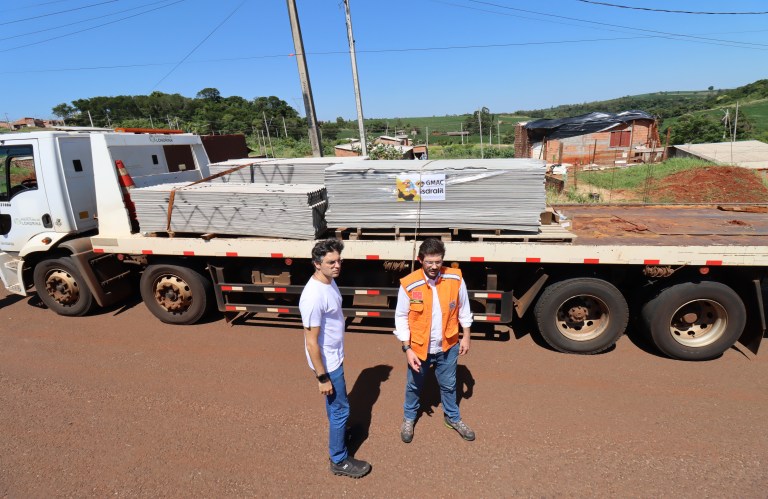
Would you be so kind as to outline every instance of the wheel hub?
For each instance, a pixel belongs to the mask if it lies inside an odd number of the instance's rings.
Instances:
[[[182,279],[177,276],[167,275],[159,278],[155,286],[155,299],[159,305],[170,312],[181,312],[189,308],[192,302],[192,293],[188,284]]]
[[[559,307],[557,315],[558,328],[563,336],[576,341],[588,341],[600,336],[609,325],[609,317],[607,305],[597,297],[584,295],[570,298]]]
[[[75,304],[79,299],[80,294],[78,284],[72,275],[61,269],[55,269],[48,274],[45,283],[47,293],[59,304],[67,306]]]
[[[686,346],[697,347],[708,345],[720,338],[725,332],[728,322],[727,312],[720,304],[714,301],[702,299],[690,302],[682,306],[673,314],[670,326],[670,332],[675,340]]]

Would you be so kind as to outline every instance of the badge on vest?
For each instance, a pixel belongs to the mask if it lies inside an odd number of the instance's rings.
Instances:
[[[451,310],[455,309],[457,305],[456,301],[451,301],[449,304],[449,309]]]
[[[420,302],[423,300],[423,296],[421,291],[413,291],[412,293],[412,297],[411,302]]]

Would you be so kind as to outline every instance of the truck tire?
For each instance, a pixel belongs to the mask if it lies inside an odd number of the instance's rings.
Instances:
[[[613,346],[625,330],[628,322],[628,305],[622,294],[616,287],[604,280],[593,278],[574,278],[551,284],[545,288],[534,309],[535,315],[539,330],[544,340],[557,351],[584,354],[593,354],[601,352]]]
[[[35,267],[33,275],[33,281],[38,295],[45,305],[59,315],[68,316],[82,316],[87,314],[91,309],[94,303],[94,296],[69,256],[60,258],[41,261]]]
[[[736,292],[724,284],[704,281],[697,283],[683,283],[672,286],[662,291],[658,295],[643,306],[641,314],[650,338],[659,350],[670,357],[683,360],[709,360],[717,357],[733,346],[743,331],[746,321],[746,311],[743,302]]]
[[[212,285],[209,279],[197,271],[187,267],[161,264],[150,265],[143,271],[140,281],[140,293],[145,304],[152,314],[165,323],[182,325],[195,323],[203,317],[207,311],[211,302]]]

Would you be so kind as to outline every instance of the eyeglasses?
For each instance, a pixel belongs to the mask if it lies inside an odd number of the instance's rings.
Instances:
[[[422,262],[424,266],[431,267],[438,267],[442,266],[443,262],[443,260],[435,261],[427,261],[425,260]]]

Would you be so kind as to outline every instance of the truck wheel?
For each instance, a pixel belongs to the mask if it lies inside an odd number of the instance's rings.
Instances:
[[[163,322],[173,324],[193,324],[203,317],[209,306],[212,287],[210,280],[200,273],[190,268],[179,266],[158,264],[148,266],[142,274],[140,281],[140,290],[143,301],[150,311]]]
[[[535,307],[535,315],[540,333],[546,342],[557,351],[584,354],[594,354],[610,348],[624,332],[628,322],[628,306],[621,292],[613,285],[603,280],[592,278],[575,278],[554,283],[544,290]]]
[[[92,308],[94,301],[93,295],[69,256],[55,259],[45,260],[37,264],[34,270],[33,279],[37,294],[47,307],[60,315],[67,316],[82,316],[88,313]]]
[[[697,283],[683,283],[672,286],[662,291],[642,307],[641,315],[652,340],[659,350],[670,357],[685,360],[708,360],[719,356],[733,345],[739,338],[745,326],[746,320],[745,306],[737,293],[724,284],[706,281]]]

